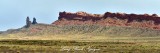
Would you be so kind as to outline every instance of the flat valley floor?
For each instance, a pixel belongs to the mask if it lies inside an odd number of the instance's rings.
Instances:
[[[49,36],[51,37],[44,36],[38,37],[40,36],[35,36],[21,37],[17,37],[11,38],[1,37],[0,44],[0,53],[160,53],[160,37],[115,37],[97,36],[83,36],[79,35],[73,36],[74,35],[69,36],[65,36],[65,35],[60,36],[56,35],[58,36]]]

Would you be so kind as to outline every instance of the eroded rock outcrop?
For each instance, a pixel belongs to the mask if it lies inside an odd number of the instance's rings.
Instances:
[[[34,16],[32,24],[37,24],[36,18]]]
[[[30,18],[28,16],[26,19],[26,26],[24,27],[29,28],[31,24]]]
[[[58,25],[79,25],[88,24],[86,25],[91,24],[93,24],[105,26],[111,26],[109,25],[118,26],[127,26],[136,27],[149,28],[156,29],[160,29],[160,24],[159,26],[160,22],[160,17],[156,14],[148,15],[150,14],[133,14],[119,13],[115,13],[107,12],[103,14],[91,14],[84,12],[80,11],[80,12],[73,13],[67,12],[63,11],[65,12],[60,12],[59,15],[58,20],[53,23],[53,24]]]
[[[29,28],[31,25],[31,24],[35,25],[33,24],[38,24],[35,17],[33,18],[33,22],[31,22],[29,16],[26,18],[26,23],[25,28]]]
[[[93,21],[100,20],[102,17],[102,15],[98,14],[89,14],[85,12],[80,11],[80,12],[75,13],[65,12],[60,12],[59,14],[59,18],[57,19],[61,20],[63,19],[70,20],[78,20],[82,21],[93,20]]]

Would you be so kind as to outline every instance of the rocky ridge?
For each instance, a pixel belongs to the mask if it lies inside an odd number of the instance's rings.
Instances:
[[[123,26],[132,27],[147,28],[156,29],[160,29],[160,17],[156,14],[148,15],[150,14],[135,14],[131,13],[133,14],[119,13],[115,13],[107,12],[103,14],[92,14],[81,11],[75,13],[67,12],[63,11],[65,12],[60,12],[59,15],[58,20],[52,23],[52,24],[57,25],[94,25],[109,26]]]

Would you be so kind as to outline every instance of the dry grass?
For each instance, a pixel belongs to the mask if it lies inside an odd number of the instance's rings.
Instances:
[[[60,51],[61,47],[68,47],[73,49],[73,47],[85,47],[85,50],[81,51],[75,51],[73,50],[68,52],[71,53],[91,53],[86,50],[90,45],[93,48],[98,48],[102,50],[94,52],[95,53],[159,53],[160,43],[160,36],[159,30],[155,30],[144,28],[134,28],[126,27],[108,26],[105,27],[94,25],[72,26],[59,26],[41,25],[34,25],[29,28],[28,29],[24,28],[18,30],[18,32],[5,34],[1,34],[0,39],[0,52],[9,51],[10,51],[9,53],[15,52],[17,53],[22,51],[19,49],[23,49],[32,52],[42,52],[47,53],[47,51],[50,51],[50,53],[56,52],[57,53],[66,53],[66,51]],[[4,50],[5,49],[7,50]]]

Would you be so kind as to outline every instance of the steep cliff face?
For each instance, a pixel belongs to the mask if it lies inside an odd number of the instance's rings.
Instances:
[[[102,15],[98,14],[89,14],[85,12],[79,12],[75,13],[65,12],[60,12],[59,15],[59,20],[65,19],[68,20],[75,20],[86,21],[90,20],[94,21],[99,20],[102,18]]]
[[[66,12],[60,12],[59,15],[58,20],[52,23],[52,24],[57,25],[94,25],[109,26],[125,26],[136,27],[145,28],[160,29],[160,17],[156,14],[148,15],[150,14],[133,14],[119,13],[115,13],[107,12],[101,15],[102,14],[91,14],[84,12],[78,12],[74,13]]]

